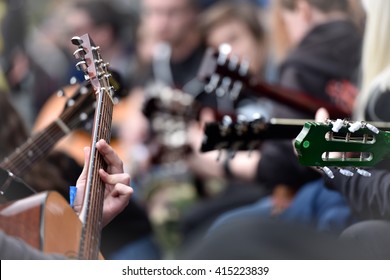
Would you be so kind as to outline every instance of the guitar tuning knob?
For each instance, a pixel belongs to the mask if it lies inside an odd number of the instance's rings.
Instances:
[[[361,169],[357,168],[356,170],[358,174],[360,174],[362,176],[366,177],[370,177],[371,175],[371,173],[363,169]]]
[[[243,77],[247,75],[249,70],[249,64],[250,64],[248,59],[244,59],[241,63],[240,67],[238,71],[239,75]]]
[[[380,133],[379,132],[379,129],[372,125],[368,123],[366,125],[367,128],[376,134]]]
[[[235,81],[233,84],[233,86],[231,90],[230,91],[230,97],[232,100],[236,100],[238,97],[242,89],[243,85],[241,81]]]
[[[219,97],[223,97],[229,90],[229,88],[232,82],[231,78],[227,77],[224,77],[222,80],[221,85],[216,91],[216,95]]]
[[[329,178],[333,179],[334,177],[334,175],[331,169],[326,166],[325,166],[321,168],[320,168]]]
[[[344,125],[344,121],[340,119],[335,120],[337,121],[332,122],[332,131],[337,133],[343,126]]]
[[[230,116],[226,115],[225,115],[222,120],[222,125],[225,127],[227,127],[232,124],[232,118]]]
[[[218,49],[219,53],[217,60],[217,63],[220,65],[224,65],[226,63],[228,56],[231,52],[232,48],[230,45],[225,43],[226,44],[221,44]]]
[[[359,121],[352,123],[348,129],[349,131],[353,133],[362,128],[363,127],[363,123]]]
[[[355,174],[354,173],[347,169],[344,169],[340,168],[339,171],[342,175],[349,177],[351,177]]]
[[[86,62],[83,60],[81,61],[79,61],[76,65],[76,69],[79,71],[86,72],[88,67],[87,66]]]
[[[239,60],[238,57],[239,56],[233,55],[230,59],[228,66],[229,70],[233,71],[237,68]]]
[[[211,77],[209,82],[205,85],[204,89],[206,92],[207,93],[212,93],[216,88],[220,80],[220,76],[218,74],[214,73]]]
[[[86,55],[86,51],[82,48],[78,48],[78,49],[74,51],[73,56],[77,59],[84,59],[85,55]]]
[[[80,46],[83,44],[83,40],[78,36],[73,36],[75,37],[72,37],[71,41],[73,45]]]

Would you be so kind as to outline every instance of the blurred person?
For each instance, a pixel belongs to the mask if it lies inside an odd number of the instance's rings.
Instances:
[[[346,106],[351,110],[357,90],[347,91],[333,91],[335,83],[346,83],[352,85],[357,83],[357,74],[360,61],[360,55],[361,35],[350,19],[348,1],[341,1],[281,0],[274,3],[274,18],[278,18],[285,28],[284,30],[291,48],[279,67],[279,85],[301,91],[335,104]],[[341,230],[352,222],[350,210],[343,197],[324,188],[324,184],[317,172],[309,168],[301,166],[297,160],[290,140],[263,141],[260,151],[260,158],[257,168],[257,179],[272,192],[272,195],[260,200],[254,204],[226,214],[218,219],[211,231],[236,218],[251,214],[263,215],[277,219],[297,221],[314,226],[322,230]],[[283,105],[275,104],[273,117],[302,118],[310,118],[314,117]]]
[[[88,33],[96,45],[100,47],[102,56],[106,61],[110,62],[110,69],[117,71],[125,84],[128,80],[127,77],[129,77],[134,69],[130,69],[133,56],[132,49],[132,44],[124,40],[122,32],[125,28],[124,23],[128,23],[125,19],[126,14],[110,1],[100,0],[97,1],[75,1],[65,19],[65,27],[67,30],[68,38],[67,43],[69,48],[69,52],[73,54],[74,46],[70,43],[70,39],[74,36],[79,36]],[[71,67],[72,71],[76,67]],[[73,74],[77,72],[73,71]],[[129,43],[130,45],[125,45]]]
[[[324,176],[327,187],[331,190],[341,193],[354,213],[361,220],[345,230],[342,235],[343,238],[355,240],[364,246],[365,250],[379,258],[389,259],[390,255],[389,245],[390,241],[389,235],[390,229],[390,195],[389,184],[390,176],[389,171],[390,165],[386,158],[369,170],[371,177],[356,176],[348,178],[341,175],[334,169],[335,178],[331,179]],[[390,19],[389,15],[390,7],[390,2],[381,0],[367,1],[362,0],[366,15],[366,19],[362,57],[362,77],[361,90],[358,96],[353,118],[357,121],[363,120],[368,122],[373,121],[389,122],[390,118],[387,108],[390,90],[389,78],[390,74],[390,57],[387,51],[390,41],[381,35],[390,25]]]
[[[224,108],[219,107],[220,100],[212,93],[200,95],[197,99],[206,104],[207,108],[201,109],[199,121],[193,121],[188,130],[188,138],[193,151],[189,156],[187,162],[191,171],[197,173],[204,181],[216,178],[223,181],[224,189],[219,194],[207,197],[191,208],[185,213],[181,221],[181,230],[186,241],[203,232],[215,219],[218,215],[229,210],[251,203],[265,195],[254,180],[257,164],[259,160],[259,155],[255,150],[249,159],[247,152],[237,152],[234,157],[229,163],[229,173],[225,169],[226,162],[217,161],[217,152],[203,154],[198,151],[203,135],[203,128],[205,123],[215,121],[216,111],[220,114],[224,113],[235,114],[238,110],[245,111],[245,104],[256,104],[256,112],[264,112],[269,104],[267,100],[253,97],[250,92],[244,91],[241,95],[239,104],[231,105],[229,112]],[[201,15],[199,23],[205,45],[216,50],[224,44],[228,44],[231,49],[229,57],[235,56],[240,60],[246,59],[249,63],[249,73],[254,77],[264,80],[266,76],[268,53],[267,35],[261,23],[260,10],[257,6],[248,1],[241,2],[233,1],[225,2],[221,1],[204,11]]]

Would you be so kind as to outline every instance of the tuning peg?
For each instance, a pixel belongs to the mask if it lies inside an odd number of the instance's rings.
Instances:
[[[84,48],[80,47],[74,51],[73,56],[77,59],[84,59],[84,58],[86,54],[86,52]]]
[[[79,61],[76,65],[76,69],[79,71],[86,72],[88,67],[86,61],[82,60],[83,61]]]
[[[357,168],[356,169],[357,173],[361,175],[362,176],[367,177],[371,177],[371,173],[363,169]]]
[[[332,131],[337,133],[343,126],[344,125],[344,121],[340,119],[336,119],[338,120],[331,122],[332,126]]]
[[[352,177],[354,174],[353,172],[347,169],[339,168],[339,172],[343,175],[348,177]]]
[[[326,166],[320,168],[329,178],[333,179],[334,177],[334,175],[331,169]]]
[[[219,54],[217,59],[217,63],[220,65],[224,65],[226,63],[228,56],[231,52],[232,48],[229,44],[221,44],[218,49],[219,50]]]
[[[233,54],[230,58],[229,62],[228,67],[229,70],[233,71],[237,68],[239,61],[238,56],[234,55]]]
[[[233,123],[231,122],[233,122],[231,117],[227,115],[225,115],[222,120],[222,125],[225,127],[227,127]]]
[[[379,129],[372,125],[368,123],[366,123],[366,127],[370,130],[376,134],[380,133],[379,132]]]
[[[219,97],[223,97],[229,90],[230,84],[231,86],[232,81],[230,77],[225,77],[222,79],[221,86],[216,89],[216,95]]]
[[[348,129],[349,131],[353,133],[362,128],[363,127],[363,123],[361,121],[357,121],[355,122],[350,124],[349,128]]]
[[[233,84],[233,86],[229,93],[230,97],[232,100],[236,100],[238,97],[242,89],[243,85],[244,84],[240,81],[235,81]]]
[[[72,37],[71,41],[73,45],[80,46],[83,44],[83,40],[78,36],[73,36],[75,37]]]
[[[218,74],[214,73],[211,77],[209,82],[208,83],[204,88],[204,90],[207,92],[205,93],[210,93],[214,91],[218,85],[220,80],[220,76]]]
[[[243,59],[240,65],[238,72],[240,76],[246,76],[248,74],[249,68],[250,63],[248,59]]]

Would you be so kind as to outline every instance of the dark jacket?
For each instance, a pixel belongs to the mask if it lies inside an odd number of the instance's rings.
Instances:
[[[369,170],[372,177],[364,177],[356,174],[352,177],[347,177],[340,175],[338,171],[334,171],[335,177],[333,180],[326,177],[326,183],[327,187],[341,192],[346,198],[351,207],[356,213],[360,217],[364,219],[390,219],[390,159],[385,159],[376,165],[374,169]],[[365,108],[365,117],[368,122],[373,121],[381,121],[386,122],[390,121],[390,110],[387,108],[390,101],[390,92],[388,80],[390,76],[390,72],[388,68],[380,74],[369,87],[369,98]]]
[[[327,187],[338,191],[344,195],[351,208],[357,215],[359,217],[363,219],[390,219],[390,172],[387,170],[372,169],[374,170],[369,170],[371,174],[371,177],[364,177],[357,174],[351,177],[341,175],[337,170],[332,170],[335,176],[334,180],[324,175]]]
[[[337,89],[339,85],[350,88],[355,81],[360,62],[361,50],[361,36],[351,23],[344,21],[336,21],[320,25],[312,29],[296,48],[295,48],[281,65],[279,71],[279,84],[284,87],[297,90],[329,102],[343,106],[353,106],[347,103],[353,101],[356,92],[350,91],[346,94],[341,91],[339,95]],[[272,141],[264,142],[261,150],[262,156],[258,166],[258,180],[270,188],[278,184],[284,184],[294,188],[298,188],[305,183],[319,177],[317,173],[310,168],[303,167],[299,163],[293,149],[292,140]],[[293,108],[280,104],[276,104],[273,116],[279,118],[314,118],[314,115],[310,115],[298,111]]]

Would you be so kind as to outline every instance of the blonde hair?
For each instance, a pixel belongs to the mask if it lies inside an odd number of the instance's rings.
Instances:
[[[363,46],[362,63],[362,71],[361,90],[358,96],[354,114],[354,118],[360,120],[364,120],[366,107],[369,100],[370,90],[372,83],[379,74],[389,67],[390,63],[390,36],[388,36],[388,31],[390,28],[390,1],[376,0],[371,0],[366,3],[363,2],[366,10],[366,20]]]

